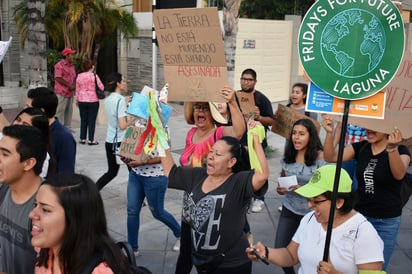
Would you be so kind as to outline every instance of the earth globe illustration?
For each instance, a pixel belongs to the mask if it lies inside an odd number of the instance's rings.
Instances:
[[[386,41],[384,29],[381,23],[375,15],[367,11],[358,9],[348,9],[337,14],[327,23],[321,35],[320,47],[322,57],[329,68],[339,75],[345,77],[354,78],[364,76],[376,68],[384,56]]]

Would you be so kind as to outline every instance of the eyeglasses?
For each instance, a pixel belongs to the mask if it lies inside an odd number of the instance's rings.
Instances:
[[[316,206],[319,205],[319,204],[329,200],[329,199],[320,200],[316,200],[308,199],[308,202],[311,203],[311,204]]]
[[[210,109],[208,105],[195,105],[194,104],[193,109],[195,112],[199,112],[200,110],[201,108],[203,112],[207,112],[211,110]]]
[[[241,81],[250,82],[255,81],[255,79],[251,78],[240,78]]]

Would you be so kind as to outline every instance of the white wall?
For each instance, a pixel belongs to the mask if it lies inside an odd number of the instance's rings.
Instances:
[[[288,100],[291,83],[291,65],[293,26],[293,21],[267,20],[245,19],[240,18],[239,21],[239,29],[237,37],[236,52],[235,79],[234,87],[240,90],[240,80],[241,72],[247,68],[253,68],[257,73],[257,81],[256,89],[263,92],[271,102]],[[255,40],[255,48],[243,48],[244,40]]]

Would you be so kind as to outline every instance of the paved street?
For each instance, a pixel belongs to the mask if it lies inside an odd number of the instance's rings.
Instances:
[[[143,207],[141,214],[141,222],[139,242],[140,255],[137,259],[138,264],[148,267],[154,274],[173,274],[178,253],[172,251],[172,247],[175,242],[173,234],[166,226],[152,217],[148,207]],[[262,241],[265,245],[273,246],[277,224],[279,216],[278,208],[281,204],[282,198],[276,192],[276,179],[280,171],[279,161],[284,143],[284,138],[269,132],[268,143],[275,150],[268,160],[271,170],[269,190],[265,197],[266,207],[262,212],[247,214],[255,241]],[[102,194],[105,205],[107,218],[111,235],[117,240],[126,240],[127,231],[126,226],[126,190],[128,175],[127,168],[122,166],[117,177],[102,190]],[[99,146],[77,145],[77,154],[76,171],[89,176],[94,180],[98,179],[105,171],[107,167],[104,149],[104,143],[106,128],[103,124],[96,127],[96,140],[100,142]],[[411,273],[412,261],[412,203],[410,200],[403,212],[402,223],[398,238],[397,245],[387,272],[397,274],[406,274]],[[182,105],[172,104],[174,111],[169,123],[172,143],[172,150],[176,160],[183,149],[186,134],[189,128],[182,115]],[[182,192],[170,189],[166,193],[165,208],[179,220],[182,200]],[[262,263],[254,263],[252,272],[256,274],[267,273],[283,273],[282,269],[273,265],[267,266]],[[78,140],[79,130],[79,123],[75,120],[73,127],[76,140]],[[12,117],[16,110],[4,110],[8,117]]]

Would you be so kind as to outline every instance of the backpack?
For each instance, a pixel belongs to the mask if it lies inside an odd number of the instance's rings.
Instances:
[[[136,265],[136,260],[132,249],[129,243],[125,242],[117,242],[117,244],[122,251],[125,255],[130,265],[131,274],[153,274],[150,270],[145,267]],[[103,260],[100,255],[96,255],[83,271],[82,274],[90,274]]]

